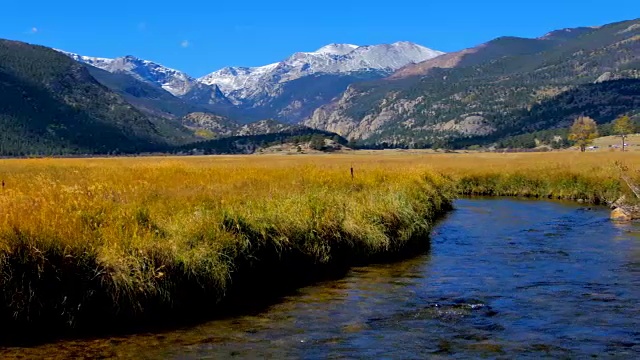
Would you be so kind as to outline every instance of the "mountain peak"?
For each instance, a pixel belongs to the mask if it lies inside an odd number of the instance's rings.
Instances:
[[[132,55],[125,55],[125,56],[114,59],[115,60],[119,60],[128,62],[139,63],[143,63],[147,62],[149,63],[153,63],[153,62],[146,60],[144,60]]]
[[[396,46],[421,46],[417,44],[409,41],[399,41],[391,44],[391,45]]]
[[[359,47],[358,45],[348,44],[341,44],[333,43],[322,47],[314,52],[319,54],[338,55],[345,55],[351,52]]]

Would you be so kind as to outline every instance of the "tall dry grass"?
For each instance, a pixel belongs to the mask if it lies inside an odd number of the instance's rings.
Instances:
[[[621,195],[629,193],[628,189],[620,180],[620,172],[615,163],[617,161],[626,164],[633,169],[640,169],[640,155],[633,153],[599,153],[554,152],[550,153],[524,153],[506,154],[484,153],[457,155],[444,155],[432,164],[437,171],[448,174],[454,178],[459,193],[463,195],[512,196],[581,200],[592,203],[606,203],[616,201]],[[632,177],[638,177],[637,172],[633,170]]]
[[[0,321],[27,326],[86,326],[100,322],[133,319],[196,306],[214,306],[236,282],[257,277],[276,286],[297,272],[314,271],[320,267],[342,266],[378,259],[401,252],[414,245],[425,244],[434,219],[449,207],[454,192],[450,181],[429,171],[423,166],[397,165],[391,168],[371,160],[359,166],[353,180],[345,161],[313,161],[272,157],[211,157],[207,158],[172,158],[61,160],[8,160],[0,162],[0,176],[6,185],[0,196]]]
[[[527,196],[578,199],[596,202],[612,201],[625,192],[613,162],[617,160],[637,169],[640,156],[632,153],[440,154],[385,152],[370,154],[359,153],[306,156],[256,156],[165,158],[68,159],[0,160],[0,177],[6,184],[0,195],[0,321],[27,328],[89,326],[166,315],[179,310],[213,307],[240,283],[262,285],[256,294],[316,271],[384,259],[424,245],[435,218],[448,209],[455,194]]]

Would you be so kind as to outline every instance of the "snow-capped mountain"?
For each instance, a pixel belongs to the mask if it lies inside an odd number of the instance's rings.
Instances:
[[[280,84],[314,74],[345,74],[366,71],[372,71],[386,74],[412,63],[421,62],[443,54],[443,52],[437,51],[409,42],[395,42],[397,43],[368,46],[360,46],[349,44],[331,44],[323,47],[313,52],[299,52],[281,62],[259,67],[227,67],[198,79],[202,83],[210,85],[216,85],[236,104],[251,102],[260,97],[278,94]]]
[[[270,118],[288,122],[297,122],[310,115],[318,107],[326,104],[345,90],[352,83],[386,77],[396,70],[412,63],[418,63],[438,56],[444,53],[409,42],[397,42],[392,44],[361,46],[349,44],[330,44],[312,52],[299,52],[280,62],[258,67],[227,67],[200,78],[196,79],[180,71],[163,66],[154,62],[130,56],[119,57],[114,59],[84,56],[59,50],[74,59],[112,73],[123,73],[159,87],[189,103],[196,105],[217,105],[209,108],[214,111],[221,109],[243,122]]]
[[[59,50],[63,53],[77,61],[105,70],[112,73],[125,73],[139,80],[156,85],[167,91],[173,95],[198,104],[216,104],[222,102],[228,101],[220,90],[217,85],[207,85],[200,82],[183,72],[163,66],[154,62],[137,58],[133,56],[126,56],[113,59],[105,58],[84,56]]]

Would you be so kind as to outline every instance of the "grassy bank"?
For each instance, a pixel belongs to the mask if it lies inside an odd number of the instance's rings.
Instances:
[[[307,156],[253,156],[168,158],[0,160],[0,177],[6,184],[0,195],[0,321],[10,329],[52,329],[117,325],[163,319],[175,313],[213,309],[226,297],[242,288],[242,294],[259,299],[287,284],[302,283],[321,273],[373,261],[382,261],[418,251],[428,245],[427,237],[436,217],[448,210],[455,194],[524,196],[572,199],[599,202],[614,200],[626,191],[612,162],[619,160],[633,168],[640,164],[640,155],[615,153],[585,154],[574,153],[522,154],[435,154],[391,152],[357,153]]]
[[[519,154],[477,154],[453,157],[446,162],[442,161],[434,166],[440,171],[452,175],[457,185],[457,190],[460,195],[507,196],[576,200],[598,204],[608,203],[617,200],[621,195],[629,193],[629,189],[620,181],[620,172],[614,163],[618,161],[626,164],[631,168],[640,169],[640,156],[633,154],[608,153],[588,154],[560,152],[536,154],[527,153]]]
[[[0,175],[6,184],[0,196],[0,321],[13,327],[42,328],[85,327],[169,315],[173,311],[214,306],[236,285],[259,278],[262,286],[253,296],[266,296],[259,293],[320,270],[385,259],[417,246],[425,246],[434,219],[448,209],[453,195],[450,181],[432,173],[425,168],[385,167],[373,162],[360,167],[354,180],[344,165],[302,163],[285,159],[216,158],[148,159],[37,160],[2,161]]]

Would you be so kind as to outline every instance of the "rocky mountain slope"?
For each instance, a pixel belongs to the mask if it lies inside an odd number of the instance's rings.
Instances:
[[[137,79],[125,73],[112,73],[89,65],[85,65],[90,74],[101,84],[118,94],[133,106],[149,115],[169,119],[176,119],[193,112],[205,112],[211,110],[206,106],[196,105],[175,96],[158,86]]]
[[[301,125],[286,124],[271,119],[242,124],[234,121],[226,117],[209,113],[196,112],[188,114],[181,119],[182,125],[193,131],[199,136],[206,139],[210,139],[233,136],[247,136],[267,134],[290,131],[294,129],[308,128]]]
[[[502,37],[473,48],[440,56],[418,64],[412,64],[401,69],[387,79],[351,85],[337,100],[316,110],[304,123],[309,126],[336,132],[348,138],[354,138],[369,144],[401,144],[420,143],[427,145],[472,137],[490,137],[499,134],[511,134],[528,129],[521,121],[533,107],[586,84],[608,80],[640,77],[640,20],[633,20],[591,28],[566,29],[550,33],[536,39]],[[543,125],[549,127],[566,125],[568,115],[557,112]],[[598,97],[596,90],[588,100],[582,97],[582,101],[592,101]],[[606,113],[607,104],[599,103],[600,111]]]

